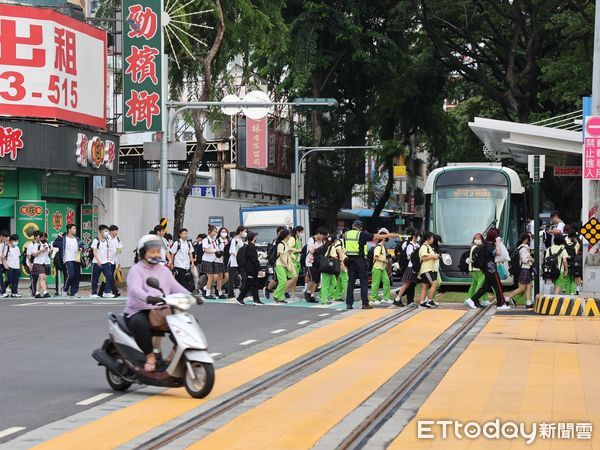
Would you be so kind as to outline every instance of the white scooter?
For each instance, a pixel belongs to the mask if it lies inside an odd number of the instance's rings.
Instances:
[[[186,294],[176,294],[163,296],[160,303],[171,307],[173,313],[166,317],[167,322],[175,343],[175,354],[171,362],[167,365],[157,360],[157,370],[153,372],[144,372],[145,356],[136,343],[131,332],[128,328],[123,314],[109,313],[109,339],[105,340],[103,347],[92,352],[92,357],[102,366],[106,367],[106,376],[108,383],[114,390],[125,391],[134,383],[165,387],[185,387],[189,395],[195,398],[204,398],[212,391],[215,377],[213,364],[214,360],[207,351],[207,342],[195,316],[184,312],[197,302],[193,296]],[[154,278],[149,278],[146,283],[151,287],[161,291],[158,281]],[[157,336],[163,336],[164,332],[152,332]]]

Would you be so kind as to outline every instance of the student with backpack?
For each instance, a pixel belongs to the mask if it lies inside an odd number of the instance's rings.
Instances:
[[[277,278],[277,287],[272,295],[276,303],[288,303],[285,299],[285,291],[288,280],[292,278],[295,274],[295,269],[292,262],[291,255],[291,251],[288,245],[291,236],[289,229],[284,229],[279,235],[276,241],[277,257],[275,264],[275,271]]]
[[[265,304],[260,299],[258,289],[258,280],[261,270],[260,262],[258,258],[258,253],[255,245],[257,234],[251,231],[247,231],[247,243],[241,247],[237,253],[239,267],[243,269],[243,281],[240,292],[236,300],[240,305],[245,305],[244,299],[248,294],[252,295],[254,304],[261,306]]]
[[[235,298],[234,290],[239,287],[241,288],[239,281],[242,277],[243,266],[240,266],[237,260],[237,254],[240,248],[244,246],[247,235],[247,230],[245,226],[240,225],[236,230],[234,236],[231,240],[229,246],[229,252],[228,271],[229,281],[227,286],[228,294],[228,298],[231,299]]]
[[[371,273],[372,277],[371,296],[371,301],[374,303],[379,303],[378,295],[380,283],[383,283],[383,293],[382,302],[389,303],[391,294],[391,286],[390,279],[388,275],[387,267],[388,263],[387,258],[387,251],[384,244],[387,240],[387,239],[378,242],[373,249],[373,264]],[[388,235],[389,231],[385,228],[381,228],[378,233],[381,235]]]
[[[578,235],[575,230],[571,230],[565,240],[565,250],[567,251],[569,258],[568,265],[569,263],[568,288],[565,292],[570,295],[576,295],[580,292],[582,284],[582,275],[583,263],[581,251],[581,245],[579,241]]]
[[[519,239],[519,244],[516,250],[518,257],[520,271],[518,271],[518,285],[517,289],[510,293],[506,300],[510,304],[514,304],[514,298],[520,294],[525,293],[526,303],[526,309],[533,309],[533,304],[531,298],[531,286],[532,282],[531,265],[534,261],[534,259],[531,254],[531,250],[530,243],[531,239],[529,233],[527,232],[522,234]],[[511,257],[511,272],[517,273],[517,271]]]
[[[292,230],[289,245],[291,252],[292,261],[295,268],[296,276],[289,280],[286,287],[285,297],[288,299],[295,295],[297,284],[301,271],[301,266],[300,257],[302,252],[303,244],[302,238],[304,231],[304,227],[298,226]]]
[[[559,295],[564,290],[569,289],[569,285],[570,285],[568,277],[569,273],[569,266],[568,262],[569,258],[568,254],[565,248],[565,239],[563,235],[554,235],[554,244],[547,249],[546,251],[542,270],[544,279],[552,281],[554,285],[554,294]]]
[[[188,238],[188,231],[185,227],[179,230],[179,239],[173,242],[169,250],[172,255],[173,267],[174,276],[179,283],[189,291],[191,292],[195,289],[192,282],[191,269],[194,262],[193,259],[193,247],[192,243]]]
[[[90,259],[92,263],[91,293],[90,298],[99,298],[98,293],[98,285],[101,272],[104,276],[106,284],[106,291],[103,295],[104,298],[114,298],[112,291],[112,286],[114,278],[109,260],[109,228],[105,225],[100,225],[98,229],[99,231],[98,236],[92,242],[90,248]]]
[[[30,281],[30,285],[29,287],[32,297],[35,297],[37,293],[37,284],[39,276],[37,273],[33,274],[33,265],[34,253],[39,247],[40,239],[42,232],[37,229],[33,234],[33,241],[28,245],[26,244],[25,252],[22,256],[22,266],[27,274],[29,275]]]
[[[324,255],[321,249],[324,241],[328,234],[326,230],[322,227],[317,229],[316,234],[308,240],[307,244],[306,257],[307,279],[308,281],[306,290],[304,294],[306,301],[310,303],[317,303],[315,296],[317,286],[321,280],[321,274],[319,268],[320,257]]]
[[[347,257],[345,249],[344,239],[344,234],[350,229],[344,228],[338,239],[340,246],[340,250],[342,254],[340,261],[340,272],[336,279],[336,287],[334,293],[334,301],[345,301],[347,296],[348,280],[348,269],[345,263]]]
[[[72,297],[76,296],[79,289],[79,285],[82,260],[84,257],[82,253],[83,249],[83,245],[80,239],[76,236],[77,230],[76,226],[71,223],[66,225],[66,232],[60,241],[57,239],[53,244],[55,247],[59,245],[62,252],[64,264],[66,268],[67,274],[66,282],[63,288],[63,293]]]
[[[6,261],[6,257],[9,249],[9,239],[10,233],[6,230],[2,230],[0,233],[0,297],[5,298],[10,295],[8,292],[4,274],[7,273]]]
[[[414,302],[414,295],[415,287],[418,281],[416,274],[420,269],[420,263],[418,251],[420,247],[418,242],[420,233],[417,229],[408,229],[410,237],[397,247],[396,259],[402,273],[402,286],[396,292],[396,297],[393,303],[396,306],[402,307],[406,306],[402,302],[402,297],[406,292],[407,298],[407,306],[417,306]]]
[[[227,268],[230,256],[229,252],[230,248],[229,230],[225,227],[221,227],[218,232],[216,240],[220,252],[220,256],[217,256],[215,260],[215,266],[219,271],[217,274],[216,281],[218,286],[218,290],[221,294],[217,293],[219,299],[227,299],[228,297],[224,290],[223,286],[227,286],[229,279],[228,269]]]
[[[32,279],[34,279],[33,286],[35,290],[34,294],[35,298],[49,298],[52,296],[48,293],[47,288],[46,278],[50,273],[50,246],[48,243],[48,235],[44,232],[40,232],[39,241],[33,248],[32,254],[33,258],[31,271]]]
[[[21,296],[18,292],[19,280],[21,272],[21,260],[20,262],[21,251],[19,245],[19,237],[15,234],[9,235],[8,250],[6,260],[6,267],[8,278],[8,284],[10,288],[11,295],[10,296],[14,298],[20,298]]]
[[[421,282],[421,297],[419,306],[429,308],[439,306],[433,302],[433,297],[437,288],[437,278],[436,263],[439,259],[439,255],[433,247],[435,240],[435,236],[432,232],[426,231],[423,236],[423,242],[418,253],[421,266],[418,275]]]
[[[475,308],[475,304],[472,299],[475,293],[482,287],[485,282],[485,277],[480,267],[476,267],[474,263],[474,253],[480,251],[484,243],[484,239],[482,233],[476,233],[473,238],[468,257],[468,269],[472,280],[464,304],[472,308]],[[482,302],[482,306],[489,306],[483,304]]]
[[[277,284],[277,279],[275,271],[275,266],[277,259],[277,239],[282,231],[287,228],[284,226],[278,226],[276,230],[277,237],[267,245],[267,272],[265,281],[266,285],[265,284],[264,292],[265,298],[269,298],[276,288]]]
[[[341,271],[341,267],[343,256],[342,243],[334,237],[330,236],[325,238],[323,247],[324,251],[324,255],[321,260],[320,266],[321,272],[321,291],[320,293],[321,303],[325,305],[333,303],[329,300],[334,298],[337,284],[337,276]]]
[[[483,307],[478,300],[492,289],[495,293],[497,310],[499,311],[510,310],[510,306],[506,304],[503,293],[501,281],[498,275],[495,259],[495,254],[502,251],[497,229],[490,229],[481,248],[473,251],[473,262],[474,266],[481,269],[485,278],[485,282],[471,298],[475,307]]]

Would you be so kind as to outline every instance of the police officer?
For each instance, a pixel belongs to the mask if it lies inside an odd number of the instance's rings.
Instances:
[[[360,220],[356,220],[353,224],[352,229],[344,234],[344,244],[347,257],[348,277],[347,300],[346,298],[347,309],[353,309],[354,297],[354,288],[357,277],[360,281],[360,285],[362,305],[362,309],[373,309],[369,303],[368,292],[368,264],[366,258],[367,254],[366,243],[372,241],[399,237],[396,233],[379,234],[375,235],[361,229],[364,227]]]

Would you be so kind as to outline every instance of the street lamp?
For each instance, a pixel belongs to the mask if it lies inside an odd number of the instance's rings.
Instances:
[[[384,147],[380,145],[370,146],[323,146],[319,147],[317,146],[312,147],[308,146],[299,146],[296,137],[295,154],[295,178],[294,201],[295,206],[299,204],[300,176],[300,168],[304,159],[311,154],[319,152],[332,152],[342,150],[365,150],[369,149],[380,150]],[[299,156],[300,151],[305,151],[300,158]]]

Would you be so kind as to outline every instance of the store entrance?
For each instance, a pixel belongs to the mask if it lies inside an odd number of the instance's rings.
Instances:
[[[11,219],[10,217],[0,217],[0,231],[5,230],[10,231]]]

